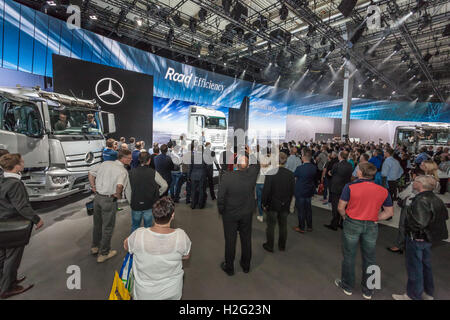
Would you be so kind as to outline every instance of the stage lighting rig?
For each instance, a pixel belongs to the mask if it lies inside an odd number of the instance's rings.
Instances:
[[[407,54],[405,52],[401,58],[401,62],[405,62],[409,60],[410,58],[411,57]]]

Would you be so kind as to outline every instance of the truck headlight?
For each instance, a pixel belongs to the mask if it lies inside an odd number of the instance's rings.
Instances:
[[[51,176],[52,182],[55,184],[66,184],[68,181],[68,177],[66,176]]]

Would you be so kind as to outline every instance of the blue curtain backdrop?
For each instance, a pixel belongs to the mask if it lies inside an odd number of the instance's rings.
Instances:
[[[214,73],[166,59],[112,40],[83,29],[70,30],[64,22],[19,4],[11,0],[0,0],[0,51],[1,57],[0,66],[3,68],[31,73],[37,75],[52,77],[52,55],[57,54],[143,73],[154,75],[154,96],[208,105],[239,108],[244,97],[250,97],[250,110],[262,100],[272,101],[274,105],[290,114],[336,118],[340,118],[342,114],[342,99],[325,95],[310,95],[252,83]],[[450,122],[450,105],[439,103],[415,103],[353,99],[351,114],[351,119],[416,121],[431,122]],[[173,68],[175,72],[193,76],[223,86],[223,90],[216,91],[200,86],[194,86],[194,80],[187,86],[181,83],[164,79],[169,68]]]

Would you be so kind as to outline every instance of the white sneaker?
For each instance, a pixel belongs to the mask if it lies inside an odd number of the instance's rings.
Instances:
[[[395,294],[392,295],[392,296],[394,300],[412,300],[406,293],[401,295]]]
[[[97,255],[99,251],[99,248],[97,247],[92,247],[91,250],[91,254],[93,255]]]
[[[257,216],[257,220],[261,222],[263,222],[263,216]]]
[[[97,262],[100,263],[101,263],[113,257],[117,254],[117,251],[115,250],[109,250],[111,251],[107,254],[109,255],[102,255],[100,253],[97,259]]]
[[[336,279],[334,283],[335,283],[335,285],[341,289],[346,295],[351,296],[352,294],[352,292],[347,290],[343,288],[342,283],[343,282],[339,279]]]
[[[434,297],[433,297],[429,295],[424,292],[422,294],[422,299],[425,300],[434,300]]]
[[[373,299],[372,298],[371,294],[370,296],[363,293],[362,295],[364,299],[369,300]]]

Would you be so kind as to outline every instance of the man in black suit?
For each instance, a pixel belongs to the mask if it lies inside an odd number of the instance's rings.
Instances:
[[[331,192],[332,216],[331,224],[324,226],[332,230],[337,231],[338,226],[342,228],[342,219],[338,211],[338,205],[340,196],[345,185],[350,182],[352,177],[353,169],[352,165],[347,161],[348,157],[348,151],[341,151],[338,155],[339,162],[334,165],[332,169],[328,174],[332,177],[330,190]]]
[[[289,170],[284,167],[287,160],[287,155],[280,151],[279,158],[279,167],[271,170],[266,175],[262,195],[262,206],[266,209],[267,215],[267,227],[266,232],[267,238],[267,242],[263,244],[263,247],[266,251],[273,252],[274,242],[274,234],[275,226],[278,219],[279,233],[278,247],[280,251],[284,251],[286,246],[287,234],[287,217],[289,213],[290,203],[294,194],[294,185],[295,183],[294,174]]]
[[[171,172],[173,171],[174,167],[173,161],[172,161],[171,157],[167,155],[168,149],[168,145],[164,144],[160,147],[161,154],[155,157],[154,160],[155,168],[158,173],[165,179],[169,187],[171,184],[172,177]],[[163,196],[167,196],[168,194],[168,190],[162,195]]]
[[[260,169],[260,165],[256,164],[249,166],[249,158],[247,153],[238,157],[237,165],[238,170],[225,173],[219,185],[217,203],[219,212],[222,216],[224,229],[225,243],[225,261],[221,265],[222,270],[226,272],[230,276],[234,274],[234,263],[237,233],[239,230],[241,245],[241,250],[242,254],[240,264],[244,272],[248,273],[250,268],[251,252],[251,238],[252,218],[256,205],[255,192],[256,180]]]

